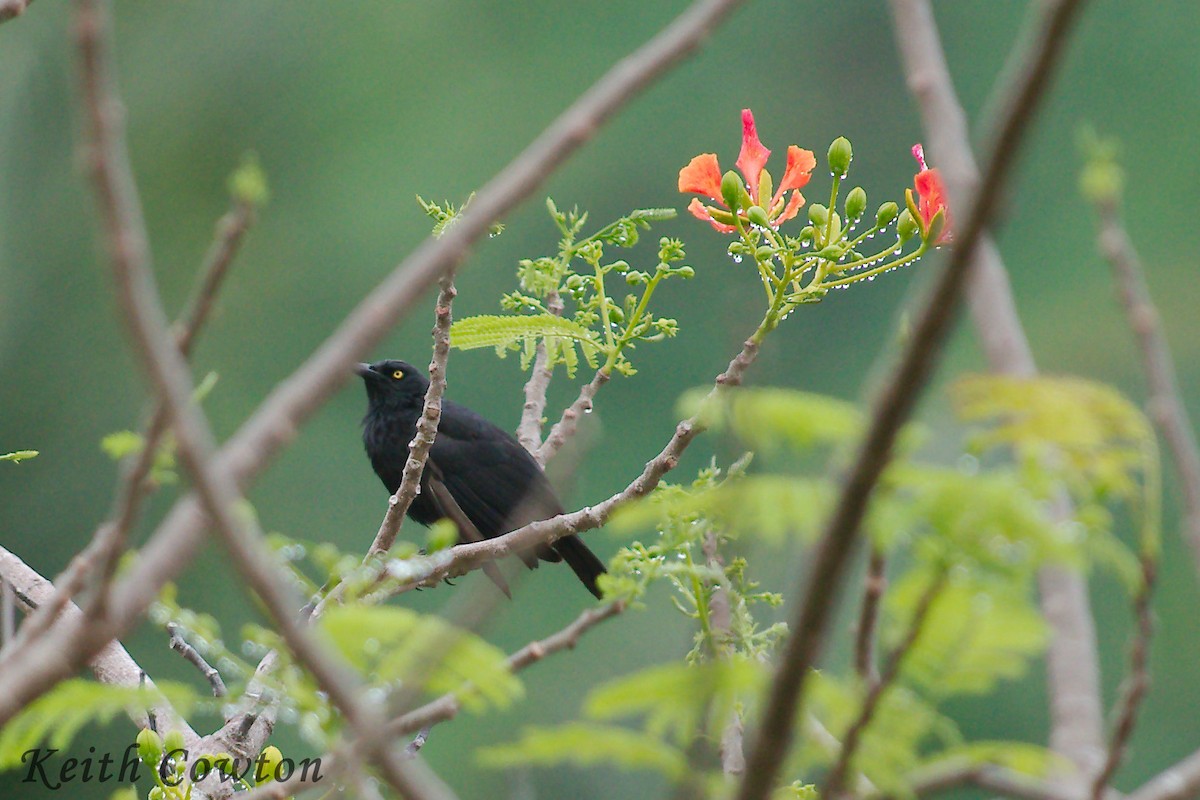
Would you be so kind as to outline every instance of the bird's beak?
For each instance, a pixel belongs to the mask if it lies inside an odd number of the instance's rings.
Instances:
[[[368,377],[374,374],[369,364],[365,363],[358,363],[354,368],[355,373],[364,378]]]

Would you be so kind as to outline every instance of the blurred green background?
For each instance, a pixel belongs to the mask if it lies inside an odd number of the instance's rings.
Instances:
[[[229,0],[219,3],[130,0],[117,4],[120,77],[128,110],[129,139],[163,295],[172,311],[182,302],[226,200],[225,180],[245,150],[259,152],[272,192],[196,353],[197,374],[219,371],[220,382],[206,404],[218,436],[225,437],[428,232],[413,195],[459,201],[491,177],[586,86],[685,7],[684,2],[318,2],[314,0]],[[36,447],[42,456],[20,466],[0,465],[0,541],[46,575],[58,573],[107,513],[116,470],[97,444],[105,433],[139,424],[146,388],[127,354],[75,149],[79,119],[68,2],[41,0],[23,17],[0,27],[0,451]],[[1129,225],[1146,262],[1189,399],[1200,389],[1194,209],[1199,174],[1200,4],[1187,0],[1139,3],[1110,0],[1090,4],[1004,200],[998,236],[1041,367],[1112,382],[1139,400],[1143,395],[1135,354],[1105,266],[1096,256],[1091,215],[1076,191],[1075,131],[1085,120],[1124,141]],[[790,142],[823,154],[832,137],[845,134],[856,146],[852,178],[877,202],[900,198],[916,168],[907,151],[922,134],[901,76],[884,3],[751,1],[693,58],[622,111],[542,189],[565,208],[578,203],[598,224],[636,206],[685,206],[675,189],[677,170],[698,152],[715,151],[726,166],[737,156],[740,108],[753,107],[777,176]],[[660,289],[659,310],[681,322],[679,338],[637,351],[638,377],[614,380],[599,398],[587,457],[563,492],[570,508],[597,501],[623,486],[671,435],[678,392],[712,380],[756,323],[761,291],[754,276],[729,262],[722,237],[685,215],[661,226],[631,258],[651,262],[658,234],[685,237],[697,278]],[[528,701],[506,713],[461,718],[436,730],[423,753],[463,797],[641,797],[662,794],[647,774],[567,770],[507,774],[480,769],[466,754],[478,745],[511,737],[521,725],[572,719],[587,685],[640,666],[680,656],[690,645],[691,629],[660,595],[648,611],[630,613],[591,633],[578,648],[527,671]],[[351,384],[316,416],[250,494],[266,526],[294,537],[365,549],[385,507],[385,496],[360,449],[358,425],[366,400]],[[748,379],[858,399],[925,263],[796,313],[770,340]],[[1152,664],[1155,682],[1117,787],[1127,790],[1200,745],[1196,673],[1200,644],[1195,572],[1176,535],[1177,505],[1168,484],[1167,547]],[[1025,3],[959,0],[935,5],[956,84],[970,115],[978,119],[1027,9]],[[496,312],[499,294],[512,288],[516,259],[552,252],[556,237],[539,199],[511,214],[504,236],[479,244],[458,282],[457,316]],[[543,568],[494,617],[486,636],[508,651],[556,630],[591,602],[566,569]],[[1045,739],[1044,677],[1036,670],[997,695],[952,708],[971,737]],[[453,355],[449,392],[511,430],[519,418],[522,378],[516,361],[477,351]],[[221,553],[210,546],[182,581],[181,600],[220,615],[231,638],[256,612]],[[1107,700],[1115,699],[1129,626],[1128,605],[1113,581],[1094,583]],[[148,625],[126,642],[154,677],[199,681]],[[427,363],[431,307],[401,323],[374,355]],[[794,551],[750,553],[752,568],[768,589],[793,587],[805,561]],[[957,435],[936,385],[920,413],[939,435],[932,455],[953,453]],[[940,376],[982,368],[970,331],[962,325]],[[5,798],[56,797],[11,771],[0,776]],[[677,475],[691,475],[721,444],[699,440]],[[417,608],[438,609],[452,594],[443,588],[413,598]],[[167,490],[154,500],[140,540],[178,492]],[[577,391],[560,375],[550,395],[557,410]],[[606,557],[621,541],[600,531],[587,540]],[[105,797],[114,785],[73,786],[71,797]],[[117,743],[132,732],[121,722],[95,741]],[[808,194],[811,202],[829,190],[821,166]],[[287,732],[278,742],[289,755],[306,747]]]

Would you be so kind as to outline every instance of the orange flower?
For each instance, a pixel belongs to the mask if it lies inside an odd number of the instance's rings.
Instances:
[[[923,233],[927,232],[934,218],[939,212],[943,212],[943,226],[937,244],[950,239],[950,214],[946,202],[944,185],[938,170],[929,168],[926,163],[922,146],[919,142],[913,146],[912,153],[918,162],[920,170],[914,179],[914,187],[919,197],[918,209]]]
[[[680,192],[701,194],[721,207],[707,205],[694,197],[688,207],[689,212],[722,233],[731,233],[737,230],[734,219],[735,213],[746,225],[748,205],[758,205],[764,210],[771,226],[776,229],[782,223],[795,217],[806,201],[798,189],[806,185],[816,164],[813,153],[793,145],[788,147],[786,168],[781,182],[770,196],[771,176],[764,168],[770,152],[759,140],[753,115],[749,109],[742,109],[743,134],[741,150],[736,163],[748,194],[731,205],[722,192],[723,177],[715,153],[706,153],[696,156],[679,173],[678,187]],[[793,194],[784,198],[789,190]]]

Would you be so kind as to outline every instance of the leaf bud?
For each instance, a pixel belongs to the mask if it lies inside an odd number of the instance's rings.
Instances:
[[[837,137],[830,146],[828,153],[828,160],[831,171],[835,176],[842,177],[847,173],[852,159],[852,150],[851,143],[844,137]]]

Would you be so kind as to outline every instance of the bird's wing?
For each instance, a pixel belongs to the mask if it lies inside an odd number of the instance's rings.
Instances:
[[[431,476],[426,482],[426,489],[444,517],[450,519],[457,527],[462,541],[477,542],[485,540],[476,527],[459,506],[450,491],[439,477]],[[494,561],[486,561],[481,569],[500,589],[511,600],[511,591],[498,566]]]

